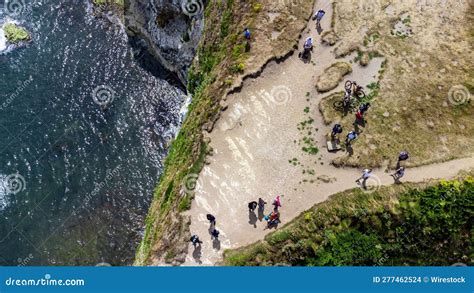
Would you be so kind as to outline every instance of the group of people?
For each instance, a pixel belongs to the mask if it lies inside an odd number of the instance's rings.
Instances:
[[[264,216],[265,210],[265,206],[267,202],[261,198],[258,199],[258,203],[257,201],[253,201],[249,203],[248,202],[249,213],[255,213],[255,210],[258,206],[258,212],[263,215],[263,219],[268,222],[265,229],[270,228],[277,226],[280,222],[280,214],[279,209],[281,206],[281,197],[277,196],[273,202],[272,204],[274,207],[272,212],[267,215],[265,215]]]
[[[360,104],[355,114],[355,120],[353,124],[355,129],[350,131],[346,136],[345,141],[346,150],[350,150],[353,141],[357,139],[359,135],[358,128],[359,124],[360,125],[364,126],[366,122],[365,117],[366,112],[368,111],[371,106],[369,102]],[[338,137],[343,131],[343,127],[340,123],[336,123],[333,127],[331,133],[331,139],[334,141],[339,140]],[[351,99],[354,90],[348,89],[345,94],[344,99]],[[354,81],[355,87],[359,87]]]
[[[310,35],[305,41],[303,47],[303,51],[299,53],[299,57],[305,60],[309,60],[310,54],[310,53],[313,49],[313,39]],[[322,19],[325,14],[325,10],[319,9],[315,14],[312,19],[316,21],[316,26],[319,33],[323,32],[322,31],[320,23]]]
[[[211,214],[207,214],[206,217],[210,224],[209,232],[211,236],[211,239],[213,239],[216,241],[218,241],[218,236],[219,238],[220,231],[216,229],[216,218],[215,216]],[[193,245],[195,248],[203,243],[197,235],[192,235],[190,239],[190,241]]]
[[[282,205],[281,204],[281,197],[277,196],[272,204],[274,207],[272,212],[267,215],[263,217],[267,222],[266,229],[270,229],[277,226],[280,222],[280,214],[279,209]],[[249,213],[255,213],[255,211],[258,207],[258,212],[264,214],[265,210],[265,205],[268,203],[260,197],[257,201],[253,201],[248,203]],[[211,237],[211,239],[218,240],[220,232],[216,228],[216,217],[211,214],[207,214],[206,217],[210,224],[209,230]],[[199,246],[203,243],[200,239],[198,235],[193,234],[190,239],[190,241],[195,248]]]

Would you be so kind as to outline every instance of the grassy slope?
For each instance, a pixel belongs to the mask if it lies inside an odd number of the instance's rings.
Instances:
[[[333,196],[326,202],[316,205],[280,229],[266,236],[264,240],[244,248],[225,251],[225,264],[234,266],[257,265],[337,266],[342,265],[449,265],[459,262],[473,265],[472,226],[474,219],[474,181],[472,177],[467,176],[462,180],[445,181],[419,184],[385,187],[372,194],[363,193],[359,189],[347,191]]]
[[[180,213],[190,208],[193,196],[192,192],[184,192],[183,186],[185,179],[200,172],[207,152],[207,148],[203,134],[203,129],[209,129],[218,118],[221,107],[219,102],[236,80],[264,65],[267,60],[285,55],[297,43],[298,31],[302,30],[313,4],[313,0],[305,0],[296,6],[287,7],[283,4],[270,1],[218,0],[210,1],[205,11],[206,24],[201,42],[193,65],[188,76],[188,90],[193,96],[193,100],[188,110],[188,116],[170,150],[165,162],[165,169],[155,190],[152,205],[146,220],[146,226],[144,238],[137,251],[135,265],[147,265],[163,261],[173,263],[184,261],[190,234],[189,229],[189,219]],[[265,23],[264,13],[271,9],[292,12],[297,17],[289,18],[284,11],[272,24]],[[251,52],[245,52],[245,44],[242,33],[244,27],[249,27],[253,32]],[[271,35],[270,31],[284,29],[286,33],[272,44],[278,44],[279,48],[269,47],[270,42],[263,41]]]

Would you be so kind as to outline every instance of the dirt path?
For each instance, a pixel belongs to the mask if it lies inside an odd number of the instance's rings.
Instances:
[[[325,135],[328,131],[318,110],[319,101],[328,94],[321,95],[316,92],[315,81],[324,69],[335,62],[333,47],[321,46],[314,22],[311,21],[300,42],[300,48],[308,35],[315,37],[315,48],[312,54],[312,62],[304,64],[296,54],[280,64],[269,64],[260,77],[246,81],[241,92],[228,97],[229,108],[217,123],[215,129],[210,136],[214,155],[209,158],[210,162],[202,171],[197,182],[196,195],[189,213],[191,217],[191,233],[199,235],[203,243],[201,249],[195,250],[190,244],[188,256],[184,265],[212,265],[221,260],[224,249],[235,248],[250,244],[263,238],[270,230],[264,230],[265,222],[249,214],[247,204],[261,197],[270,203],[278,195],[283,195],[281,213],[282,224],[286,223],[315,204],[324,201],[332,194],[356,187],[355,181],[360,175],[360,170],[348,168],[336,168],[329,163],[338,155],[328,153],[325,147]],[[461,170],[474,167],[474,157],[433,165],[408,169],[403,181],[420,182],[428,179],[449,178],[454,176]],[[302,138],[296,126],[304,120],[305,108],[310,110],[309,115],[315,120],[311,127],[320,129],[313,134],[320,152],[315,156],[303,152],[296,142]],[[382,60],[374,59],[369,67],[363,68],[353,64],[353,73],[346,79],[353,79],[366,85],[375,80]],[[332,7],[329,0],[323,0],[316,3],[315,9],[323,8],[326,12],[322,25],[323,29],[329,29],[332,12]],[[219,241],[212,241],[208,230],[209,226],[206,216],[209,212],[217,217],[217,229],[221,232]],[[393,184],[393,179],[382,170],[375,170],[376,177],[368,184],[373,185],[384,185]],[[304,182],[308,175],[302,173],[303,168],[289,163],[292,158],[298,158],[303,165],[311,167],[315,171],[314,182]],[[324,174],[324,181],[316,178]],[[342,84],[335,91],[341,90]],[[271,99],[272,95],[278,99]]]

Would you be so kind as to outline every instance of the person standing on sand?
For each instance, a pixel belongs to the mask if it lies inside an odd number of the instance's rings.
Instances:
[[[199,246],[204,242],[200,241],[200,240],[198,236],[196,235],[192,235],[190,239],[190,241],[193,245],[195,248],[198,244]]]
[[[366,188],[366,183],[368,179],[372,176],[372,169],[364,169],[363,172],[362,176],[358,179],[356,181],[357,184],[363,186],[361,187]],[[361,181],[362,179],[362,183]]]
[[[215,226],[216,224],[216,218],[211,214],[207,214],[206,217],[209,222],[210,222],[211,226]]]
[[[277,211],[280,206],[281,208],[281,203],[280,196],[277,196],[273,203],[271,204],[274,205],[274,210]]]
[[[255,201],[253,201],[248,204],[249,212],[250,213],[254,212],[258,205],[259,204]]]
[[[211,233],[211,235],[212,237],[210,238],[213,238],[217,240],[220,233],[217,229],[215,229],[215,227]]]

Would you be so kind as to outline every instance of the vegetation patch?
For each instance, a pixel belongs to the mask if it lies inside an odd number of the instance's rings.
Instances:
[[[30,34],[28,32],[25,28],[21,27],[14,23],[8,23],[3,26],[3,30],[6,38],[9,43],[13,44],[17,44],[21,42],[25,42],[30,40],[31,38]]]

